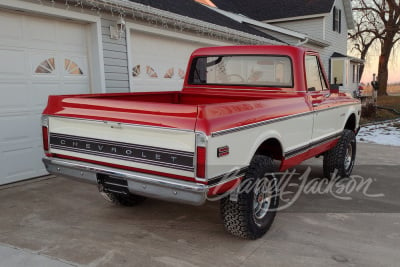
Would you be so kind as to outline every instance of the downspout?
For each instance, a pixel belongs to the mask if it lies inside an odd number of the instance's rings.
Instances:
[[[300,41],[296,44],[294,45],[297,46],[301,46],[307,43],[308,43],[309,39],[307,36],[304,40]]]

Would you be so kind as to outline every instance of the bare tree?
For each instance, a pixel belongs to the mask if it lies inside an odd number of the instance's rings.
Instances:
[[[386,93],[388,78],[388,63],[394,46],[400,39],[400,0],[352,0],[356,23],[356,31],[349,33],[349,38],[358,43],[360,53],[365,52],[365,57],[369,49],[374,42],[378,41],[380,45],[380,52],[378,70],[378,80],[379,86],[378,95],[385,95]]]
[[[348,31],[348,38],[351,42],[352,50],[355,50],[360,53],[360,58],[365,61],[367,57],[369,50],[376,42],[377,38],[374,33],[376,30],[375,28],[372,32],[370,22],[373,18],[370,16],[374,15],[368,12],[364,12],[354,11],[353,13],[355,21],[355,29]],[[360,68],[359,77],[362,77],[364,70],[365,65],[361,65]],[[361,7],[357,2],[353,0],[353,6],[356,7]]]

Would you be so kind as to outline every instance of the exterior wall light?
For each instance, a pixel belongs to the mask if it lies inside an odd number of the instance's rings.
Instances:
[[[116,21],[115,25],[111,25],[110,28],[110,38],[113,39],[118,40],[122,37],[125,30],[125,27],[126,23],[122,16]]]

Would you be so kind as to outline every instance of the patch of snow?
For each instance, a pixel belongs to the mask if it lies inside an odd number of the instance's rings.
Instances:
[[[385,122],[381,123],[373,124],[365,126],[362,126],[357,136],[357,141],[367,143],[373,143],[385,145],[400,146],[400,119],[395,121]]]

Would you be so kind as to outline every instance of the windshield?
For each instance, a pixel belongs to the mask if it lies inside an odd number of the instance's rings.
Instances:
[[[194,59],[189,78],[189,84],[200,85],[210,84],[219,85],[246,85],[272,87],[293,87],[292,65],[289,57],[285,56],[261,56],[257,55],[251,56],[240,56],[224,56],[202,57]]]

